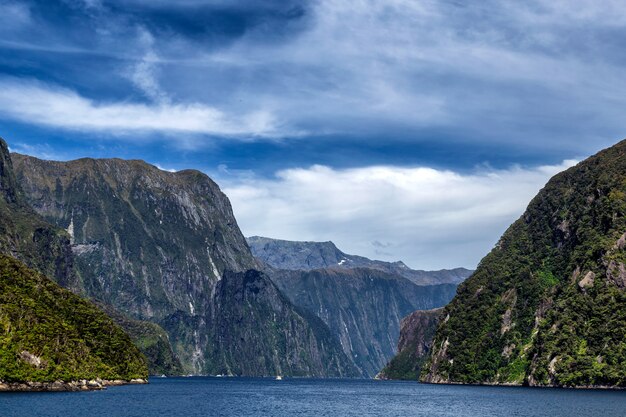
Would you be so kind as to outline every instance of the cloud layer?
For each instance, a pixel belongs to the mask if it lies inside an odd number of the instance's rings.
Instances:
[[[30,81],[26,82],[13,79],[0,79],[0,113],[24,122],[63,128],[73,130],[119,132],[148,131],[199,133],[210,135],[245,135],[258,136],[271,135],[274,129],[270,115],[260,112],[242,115],[232,118],[217,109],[200,103],[174,104],[164,99],[153,105],[140,103],[108,102],[98,102],[82,97],[73,91]],[[150,82],[150,78],[140,70],[138,83],[152,94],[158,95],[158,91]]]
[[[574,164],[576,161],[565,161],[561,165],[532,168],[515,167],[505,170],[484,169],[468,174],[422,167],[408,168],[378,166],[339,170],[321,166],[281,171],[272,179],[221,179],[224,190],[231,200],[240,227],[247,236],[258,235],[291,240],[333,241],[345,252],[391,261],[401,259],[414,268],[425,269],[449,268],[458,266],[475,267],[480,259],[488,252],[509,224],[519,217],[530,200],[551,176]]]
[[[164,2],[132,1],[15,2],[3,0],[0,6],[11,21],[0,28],[0,46],[5,56],[4,69],[28,84],[44,80],[38,87],[24,88],[17,107],[10,104],[15,94],[0,96],[0,118],[65,129],[102,130],[106,124],[111,135],[130,130],[184,133],[199,143],[211,142],[214,135],[259,139],[342,135],[366,141],[455,141],[480,145],[497,143],[504,147],[516,146],[522,141],[535,152],[564,148],[587,155],[599,148],[592,141],[607,145],[623,136],[626,128],[620,109],[626,105],[626,81],[622,75],[626,54],[619,39],[626,35],[626,5],[616,0],[607,2],[535,0],[524,2],[489,0],[464,4],[446,0],[377,0],[295,2],[205,1]],[[45,95],[66,105],[43,117],[37,109]],[[9,85],[5,78],[3,88],[21,88],[22,84]]]

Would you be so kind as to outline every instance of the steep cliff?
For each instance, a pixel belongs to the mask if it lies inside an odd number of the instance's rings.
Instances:
[[[286,298],[281,296],[266,275],[258,274],[253,285],[237,279],[238,273],[259,267],[259,263],[251,254],[233,216],[229,201],[216,184],[205,175],[196,171],[165,172],[142,161],[104,160],[83,159],[69,162],[42,161],[31,157],[13,154],[14,165],[28,201],[44,218],[68,231],[83,287],[87,295],[136,319],[149,320],[164,327],[185,374],[228,373],[244,375],[269,375],[281,372],[286,375],[351,376],[356,372],[336,341],[328,337],[326,325],[300,313]],[[246,340],[255,341],[248,347]]]
[[[429,310],[420,310],[416,311],[402,319],[401,325],[400,336],[397,348],[397,354],[386,366],[377,377],[381,379],[404,380],[417,380],[420,375],[423,364],[427,359],[431,349],[434,336],[443,308]]]
[[[456,297],[444,310],[436,335],[431,356],[422,373],[423,380],[429,382],[524,384],[535,386],[626,386],[626,351],[624,345],[626,331],[626,142],[621,142],[551,179],[530,204],[523,216],[509,228],[491,252],[483,259],[474,275],[460,286]]]
[[[81,285],[74,269],[69,237],[65,231],[48,223],[29,206],[16,179],[11,159],[6,142],[0,138],[0,252],[9,255],[22,261],[27,265],[52,278],[65,287],[80,291]]]
[[[427,286],[419,286],[401,276],[367,268],[344,269],[336,268],[327,268],[308,271],[296,271],[274,270],[270,272],[272,278],[283,292],[295,305],[316,315],[328,325],[331,331],[340,342],[344,352],[350,357],[363,376],[372,377],[393,357],[400,330],[401,318],[418,309],[429,309],[443,306],[451,300],[455,293],[456,286],[451,284]]]
[[[213,350],[206,368],[211,373],[217,374],[270,376],[277,375],[330,377],[354,377],[357,372],[323,322],[316,317],[294,308],[268,277],[262,272],[251,270],[244,273],[225,273],[222,280],[216,286],[210,313],[207,316],[207,332],[208,344]]]
[[[178,310],[193,314],[207,309],[210,292],[225,270],[244,271],[258,265],[250,253],[233,216],[229,201],[216,184],[199,171],[166,172],[141,161],[83,159],[67,162],[45,161],[13,153],[13,160],[18,179],[31,206],[49,221],[69,231],[84,287],[89,295],[136,317],[159,320]]]
[[[6,143],[0,138],[0,231],[0,252],[14,257],[24,262],[29,266],[52,279],[64,287],[70,289],[77,294],[84,294],[84,288],[77,272],[69,234],[64,230],[49,223],[31,208],[26,199],[19,183],[16,178],[12,161]],[[109,308],[109,313],[114,313],[113,309]]]
[[[340,269],[369,268],[392,274],[396,274],[410,280],[418,285],[459,284],[473,272],[463,268],[458,268],[449,270],[431,271],[413,270],[400,261],[394,262],[387,262],[369,259],[365,257],[347,254],[338,249],[333,242],[310,242],[290,241],[254,236],[246,239],[254,256],[266,264],[274,268],[289,270],[307,270],[327,268]]]
[[[52,281],[34,270],[28,268],[21,262],[5,255],[0,255],[0,390],[61,390],[102,387],[102,382],[94,382],[90,385],[81,385],[76,381],[101,379],[108,380],[127,380],[146,378],[148,374],[145,359],[126,334],[108,317],[91,303],[62,288]]]

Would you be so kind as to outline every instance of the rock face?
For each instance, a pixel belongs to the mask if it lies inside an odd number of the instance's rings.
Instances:
[[[400,337],[398,343],[397,354],[377,376],[381,379],[406,380],[418,380],[424,363],[427,359],[431,349],[433,340],[443,309],[441,308],[431,310],[422,310],[416,311],[404,318],[401,323]]]
[[[4,140],[0,139],[0,231],[0,252],[18,259],[40,272],[52,278],[65,287],[77,291],[81,291],[81,285],[73,266],[73,259],[70,244],[69,235],[63,230],[48,223],[29,206],[16,179],[7,145]]]
[[[321,319],[302,311],[298,311],[264,273],[254,270],[242,273],[226,272],[216,286],[210,313],[207,317],[207,344],[213,348],[212,360],[207,367],[210,373],[232,375],[278,375],[332,377],[353,377],[358,373]],[[264,325],[269,319],[270,325]]]
[[[418,285],[458,284],[471,275],[472,271],[462,268],[458,268],[450,270],[430,271],[413,270],[400,261],[392,263],[374,260],[359,256],[346,254],[340,250],[331,242],[302,242],[290,241],[254,236],[246,239],[254,256],[273,268],[291,270],[307,270],[329,268],[351,269],[356,268],[368,268],[399,275],[410,280]]]
[[[93,388],[104,385],[94,380],[111,380],[128,381],[147,378],[148,372],[144,357],[121,328],[91,303],[77,296],[15,259],[5,255],[0,255],[0,390],[70,390],[72,386],[80,387],[89,385],[75,381],[94,381]]]
[[[221,373],[240,375],[275,375],[278,371],[288,375],[328,376],[353,376],[356,372],[336,341],[327,338],[328,329],[322,323],[302,314],[284,297],[280,295],[266,275],[245,272],[259,267],[237,225],[227,198],[213,181],[198,171],[165,172],[141,161],[83,159],[69,162],[44,161],[14,153],[13,158],[17,176],[27,200],[39,214],[69,233],[84,294],[133,318],[157,323],[166,330],[175,354],[180,360],[184,373],[200,374]]]
[[[344,352],[354,363],[363,377],[373,377],[393,357],[400,330],[400,320],[415,309],[429,309],[443,306],[451,300],[457,288],[452,284],[425,286],[419,286],[401,276],[367,268],[344,269],[336,268],[327,268],[308,271],[272,271],[271,276],[281,290],[295,305],[317,316],[327,324],[331,331],[340,342]]]
[[[13,153],[13,160],[18,179],[31,206],[49,221],[68,231],[85,290],[90,296],[138,318],[160,320],[177,311],[187,312],[192,316],[207,309],[210,292],[225,270],[242,271],[256,267],[256,261],[251,255],[234,219],[229,201],[214,182],[198,171],[165,172],[141,161],[79,159],[69,162],[45,161]]]
[[[626,294],[623,281],[626,262],[626,142],[621,142],[551,179],[545,187],[532,201],[523,216],[509,228],[492,251],[483,259],[474,275],[460,285],[456,298],[443,310],[445,318],[438,327],[431,356],[422,373],[422,380],[429,382],[481,383],[498,384],[525,384],[533,386],[626,387],[626,352],[623,342],[626,338]]]

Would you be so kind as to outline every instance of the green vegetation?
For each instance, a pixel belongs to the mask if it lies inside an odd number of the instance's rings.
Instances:
[[[579,386],[626,386],[626,380],[626,247],[626,141],[615,146],[554,177],[533,200],[522,217],[510,227],[489,255],[483,259],[474,275],[460,286],[456,298],[445,308],[450,320],[439,325],[434,344],[435,348],[422,374],[422,380],[433,382],[490,383],[519,383],[533,385]]]
[[[0,380],[7,382],[17,382],[28,381],[47,382],[58,380],[69,381],[84,379],[118,379],[127,380],[147,377],[147,369],[144,358],[121,328],[95,306],[59,286],[44,276],[28,268],[18,260],[0,254]]]
[[[98,302],[97,305],[123,329],[130,337],[133,342],[145,356],[147,360],[150,375],[163,375],[174,376],[183,374],[182,366],[179,359],[174,353],[167,334],[158,324],[145,321],[137,320],[132,319],[116,311],[111,307]]]
[[[383,370],[382,373],[386,379],[397,380],[417,380],[419,377],[421,369],[426,359],[426,358],[415,355],[413,351],[406,349],[396,355]]]
[[[432,310],[419,310],[406,317],[402,321],[402,325],[400,339],[398,345],[399,352],[386,366],[378,375],[381,379],[404,380],[418,380],[421,370],[428,357],[431,347],[437,325],[441,317],[442,308]]]

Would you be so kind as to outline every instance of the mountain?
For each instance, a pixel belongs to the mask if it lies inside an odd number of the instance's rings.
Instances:
[[[335,340],[329,339],[325,325],[292,305],[276,288],[267,275],[253,272],[261,265],[252,255],[237,225],[228,199],[208,176],[193,170],[166,172],[141,161],[83,159],[67,162],[44,161],[28,156],[12,154],[16,176],[30,205],[44,218],[58,227],[67,230],[84,294],[135,320],[149,320],[165,329],[174,352],[179,359],[184,373],[201,374],[227,373],[252,376],[276,374],[318,376],[354,376],[356,371]],[[247,340],[255,346],[244,346]]]
[[[420,310],[416,311],[402,319],[401,325],[400,336],[397,348],[397,354],[385,367],[376,378],[387,380],[417,380],[420,375],[423,364],[427,360],[432,346],[432,343],[443,309],[441,308],[430,310]]]
[[[317,316],[327,324],[331,331],[340,342],[344,352],[352,359],[362,376],[369,377],[375,376],[394,354],[397,340],[400,333],[400,322],[403,317],[417,309],[427,309],[444,306],[453,298],[457,285],[449,284],[426,286],[419,286],[401,276],[369,268],[344,269],[340,268],[327,268],[307,271],[274,270],[270,272],[272,279],[286,296],[297,306]]]
[[[0,231],[0,253],[12,256],[24,262],[30,267],[51,278],[62,286],[80,294],[84,292],[80,277],[76,270],[69,234],[64,230],[49,223],[30,207],[16,178],[11,157],[6,142],[0,138]]]
[[[246,239],[254,256],[266,264],[274,268],[290,270],[308,270],[332,267],[346,269],[361,268],[365,267],[399,275],[412,281],[418,285],[459,284],[473,272],[464,268],[458,268],[450,270],[430,271],[413,270],[400,261],[392,263],[374,260],[359,256],[346,254],[340,250],[331,242],[306,242],[290,241],[254,236]]]
[[[15,259],[5,255],[0,255],[0,391],[13,390],[72,390],[100,388],[108,384],[147,378],[148,372],[144,358],[121,328],[91,303],[62,288],[54,282]]]
[[[445,309],[436,334],[430,359],[422,372],[422,381],[437,383],[474,383],[580,387],[626,387],[626,351],[624,343],[626,334],[626,140],[553,177],[531,202],[526,211],[505,233],[495,247],[480,263],[475,273],[460,286],[456,297]]]
[[[231,375],[276,375],[334,377],[353,377],[358,373],[321,319],[295,308],[264,273],[253,269],[243,273],[226,272],[221,280],[217,283],[209,321],[210,346],[213,350],[211,368],[212,373]]]
[[[0,252],[11,256],[20,260],[30,267],[52,278],[65,287],[80,291],[81,285],[73,265],[73,258],[68,234],[63,230],[48,223],[29,206],[22,192],[15,175],[12,162],[6,142],[0,138]]]
[[[210,290],[225,270],[242,271],[256,267],[256,262],[250,253],[233,216],[229,201],[216,184],[201,172],[189,170],[172,173],[160,170],[142,161],[80,159],[68,162],[45,161],[13,153],[12,157],[18,179],[31,206],[48,221],[68,231],[84,287],[89,295],[136,317],[159,320],[175,311],[183,311],[193,315],[208,308]]]

